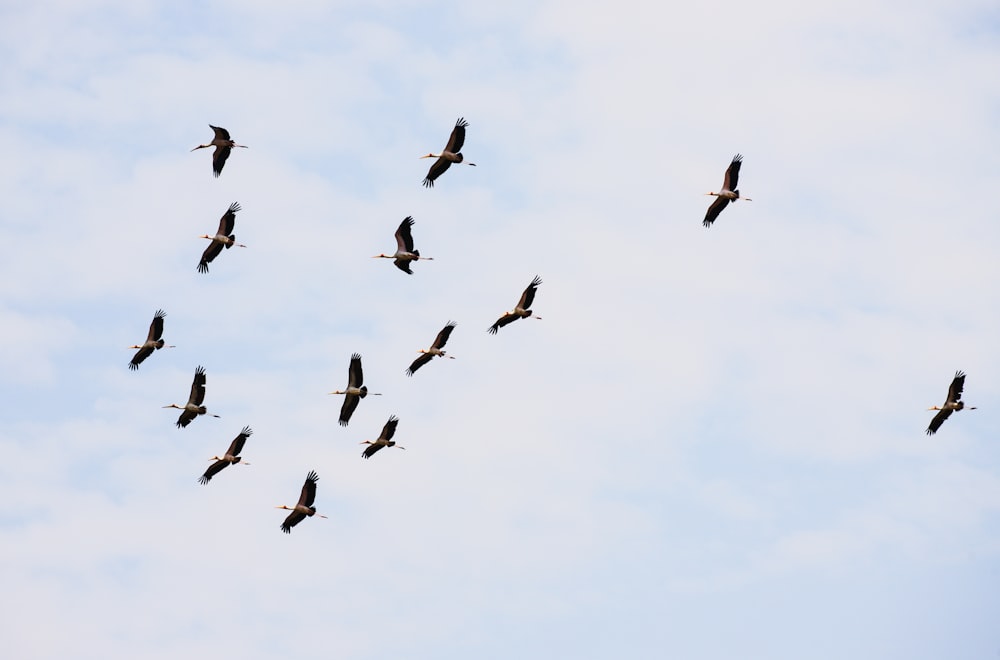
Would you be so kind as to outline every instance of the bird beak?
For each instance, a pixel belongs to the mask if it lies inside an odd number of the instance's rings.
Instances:
[[[429,158],[433,157],[433,154],[429,154],[419,157],[421,159]]]

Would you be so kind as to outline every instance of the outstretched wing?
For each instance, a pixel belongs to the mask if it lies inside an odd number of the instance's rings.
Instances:
[[[466,133],[466,127],[470,124],[460,117],[456,122],[456,124],[451,134],[448,142],[445,148],[446,151],[456,154],[460,152],[464,144]]]
[[[201,406],[205,396],[206,384],[207,379],[205,369],[199,365],[196,369],[191,388],[189,399],[189,404]]]
[[[948,396],[947,401],[950,403],[956,403],[960,401],[964,390],[965,374],[961,371],[957,371],[948,391]]]
[[[359,396],[350,394],[346,394],[339,416],[339,424],[342,426],[347,426],[352,415],[357,407],[360,400]]]
[[[147,341],[157,341],[162,337],[164,324],[165,312],[162,310],[157,310],[150,325],[147,337]]]
[[[409,376],[412,376],[414,372],[424,365],[431,361],[433,357],[431,354],[422,354],[413,361],[405,373]]]
[[[431,347],[441,350],[446,344],[452,331],[457,324],[454,322],[449,321],[445,327],[438,333]]]
[[[727,169],[724,179],[723,190],[735,191],[738,186],[738,179],[741,166],[742,158],[741,154],[736,154]]]
[[[710,227],[720,214],[722,211],[728,204],[730,200],[724,197],[717,197],[715,201],[710,206],[703,221],[703,226]]]
[[[430,168],[423,182],[424,187],[433,187],[435,180],[451,167],[451,162],[440,156]]]
[[[224,460],[218,460],[211,465],[199,479],[199,482],[204,485],[207,485],[212,478],[223,469],[229,465],[229,462]]]
[[[926,431],[926,435],[932,435],[937,432],[937,431],[953,412],[951,409],[944,409],[939,411],[931,421]]]
[[[542,282],[539,276],[536,275],[530,284],[523,292],[518,303],[517,307],[521,309],[526,310],[530,308],[532,304],[538,287]]]
[[[241,208],[238,202],[234,202],[223,215],[220,220],[217,234],[227,236],[233,233],[235,222],[235,214],[241,210]]]
[[[411,216],[407,216],[401,223],[395,233],[398,251],[409,252],[413,252],[414,247],[411,229],[415,222]]]
[[[363,458],[368,459],[382,448],[384,445],[380,443],[373,444],[369,444],[363,452]]]
[[[500,328],[506,326],[521,317],[514,314],[506,313],[496,321],[487,331],[491,334],[496,334]]]
[[[317,483],[319,478],[317,473],[314,471],[310,471],[307,476],[302,488],[298,504],[302,506],[311,507],[315,501]]]
[[[298,511],[294,511],[288,515],[281,526],[281,530],[285,533],[290,533],[292,528],[306,518],[306,514]]]
[[[210,263],[220,254],[224,246],[221,242],[212,240],[209,245],[204,251],[198,266],[197,269],[199,273],[209,273],[208,264]]]
[[[147,345],[139,349],[130,362],[129,367],[130,370],[136,370],[139,366],[155,349],[151,346]]]

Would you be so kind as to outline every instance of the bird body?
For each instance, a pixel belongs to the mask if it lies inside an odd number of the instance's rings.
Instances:
[[[206,144],[196,146],[190,151],[194,151],[203,148],[215,147],[213,154],[213,172],[215,177],[219,177],[225,164],[233,147],[245,148],[248,146],[235,143],[231,138],[227,129],[210,125],[214,133],[214,137],[212,141]]]
[[[537,288],[543,281],[536,275],[529,285],[523,292],[515,308],[502,316],[487,330],[491,334],[496,334],[500,328],[505,326],[519,319],[524,318],[532,317],[533,313],[530,307],[532,305]],[[541,317],[534,316],[534,318],[541,320]]]
[[[410,262],[420,260],[433,260],[433,258],[421,256],[419,251],[415,249],[411,229],[415,222],[411,216],[407,216],[401,223],[395,233],[395,237],[397,242],[397,251],[391,255],[381,253],[371,258],[385,258],[394,259],[394,264],[397,268],[406,273],[412,275],[413,273],[409,266]]]
[[[967,406],[961,400],[962,395],[964,388],[965,374],[961,371],[957,371],[949,387],[946,403],[942,406],[933,406],[927,409],[939,411],[931,421],[926,431],[926,435],[933,435],[950,416],[954,412],[966,409],[972,410],[977,408],[972,406]]]
[[[449,321],[444,328],[440,331],[429,349],[418,349],[422,355],[414,360],[409,367],[406,372],[408,376],[412,376],[415,371],[432,360],[434,356],[447,357],[454,360],[454,357],[446,354],[443,348],[445,346],[456,323]]]
[[[465,130],[468,124],[463,118],[458,118],[445,149],[440,154],[428,153],[420,158],[438,158],[430,168],[423,182],[424,187],[433,187],[436,179],[449,169],[452,163],[463,163],[465,157],[460,153],[465,141]],[[475,166],[475,163],[464,163],[471,166]]]
[[[210,460],[215,461],[199,479],[199,483],[206,484],[218,473],[226,467],[232,464],[240,463],[243,459],[239,456],[248,437],[253,434],[249,426],[243,428],[239,435],[232,441],[229,447],[223,456],[213,456]],[[250,465],[247,461],[242,461],[243,465]]]
[[[378,393],[369,393],[367,387],[363,385],[363,373],[360,354],[354,353],[349,366],[349,382],[345,391],[336,390],[328,394],[346,395],[339,416],[339,424],[346,427],[360,400],[369,395],[382,395]]]
[[[726,172],[722,189],[718,192],[710,192],[705,194],[718,197],[710,206],[703,221],[704,227],[710,227],[727,205],[739,199],[747,201],[753,201],[749,198],[741,197],[737,188],[742,159],[741,155],[737,154],[732,160]]]
[[[377,452],[384,447],[392,447],[397,446],[395,441],[392,440],[399,420],[395,415],[392,415],[385,424],[380,435],[376,441],[367,440],[363,441],[359,444],[369,444],[362,454],[363,458],[368,459]],[[398,446],[399,449],[405,449],[404,447]]]
[[[292,507],[282,505],[275,507],[277,508],[291,511],[282,524],[281,529],[284,533],[289,534],[292,528],[307,517],[318,515],[322,518],[328,518],[326,516],[316,513],[316,509],[313,505],[315,500],[316,492],[316,487],[319,477],[315,471],[310,471],[302,487],[300,497],[296,505]]]
[[[192,384],[188,402],[183,406],[179,406],[175,404],[170,404],[162,408],[173,408],[183,410],[176,423],[177,428],[185,427],[199,415],[208,415],[218,418],[219,416],[214,414],[208,413],[206,408],[202,404],[205,396],[206,380],[206,374],[203,366],[197,366]]]
[[[243,244],[236,243],[234,231],[236,213],[242,210],[238,202],[233,202],[220,219],[216,235],[202,235],[198,237],[208,239],[212,242],[204,251],[197,269],[199,273],[209,273],[208,265],[222,252],[223,248],[229,249],[234,245],[245,248]]]
[[[166,346],[162,338],[165,313],[163,310],[157,310],[149,327],[146,341],[141,345],[133,345],[128,348],[133,349],[139,349],[129,364],[129,370],[137,370],[140,364],[156,350],[166,347],[171,348],[176,346]]]

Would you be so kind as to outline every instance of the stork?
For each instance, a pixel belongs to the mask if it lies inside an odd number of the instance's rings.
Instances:
[[[529,285],[523,292],[515,308],[502,316],[487,330],[491,334],[496,334],[500,328],[505,326],[519,319],[533,317],[541,321],[541,317],[535,316],[530,308],[534,299],[537,288],[543,281],[536,275]]]
[[[418,349],[422,355],[414,360],[405,373],[410,376],[421,367],[431,361],[434,356],[447,357],[454,360],[453,356],[448,355],[442,350],[446,344],[454,327],[457,326],[455,322],[449,321],[446,325],[437,335],[433,343],[429,349]]]
[[[378,393],[369,393],[367,387],[363,385],[363,373],[360,354],[353,353],[349,368],[349,381],[347,389],[343,391],[337,390],[328,394],[346,395],[340,412],[339,421],[340,426],[347,426],[350,419],[360,400],[369,395],[382,395]]]
[[[438,158],[430,168],[423,182],[424,187],[433,187],[436,179],[449,169],[452,163],[463,163],[464,157],[460,152],[464,144],[465,138],[465,130],[468,124],[463,118],[459,118],[456,123],[446,146],[440,154],[430,153],[419,158]],[[475,166],[475,163],[464,163],[470,166]]]
[[[737,153],[732,160],[726,172],[721,192],[710,192],[705,194],[718,197],[708,208],[703,224],[706,227],[710,227],[722,211],[729,203],[741,199],[748,201],[753,201],[749,198],[741,197],[737,188],[742,159],[741,155]]]
[[[395,233],[397,245],[397,251],[392,255],[381,253],[371,258],[383,258],[394,259],[394,265],[403,272],[412,275],[413,273],[409,265],[410,261],[425,260],[434,260],[430,257],[422,257],[419,251],[414,248],[414,242],[412,237],[411,228],[415,223],[412,216],[407,216],[401,223]]]
[[[961,371],[957,371],[949,387],[948,391],[947,400],[943,406],[934,406],[927,409],[939,411],[931,421],[926,431],[926,435],[933,435],[949,417],[954,411],[959,411],[965,409],[973,410],[977,407],[967,406],[961,400],[964,387],[964,383],[966,374]]]
[[[129,364],[129,370],[137,370],[140,364],[155,351],[164,347],[171,348],[176,346],[167,346],[162,338],[165,312],[158,308],[150,325],[146,341],[141,345],[133,345],[128,348],[133,349],[139,349]]]
[[[203,253],[197,269],[201,273],[209,273],[208,265],[222,252],[224,246],[227,250],[234,245],[243,248],[247,246],[235,242],[236,237],[233,231],[235,224],[235,214],[241,210],[239,203],[234,201],[220,219],[217,233],[213,236],[205,234],[198,237],[208,239],[210,243]]]
[[[230,154],[232,148],[236,147],[243,148],[249,148],[245,145],[236,144],[231,138],[228,129],[210,125],[215,134],[213,140],[206,144],[196,146],[190,151],[194,151],[202,148],[216,147],[213,156],[213,172],[215,177],[219,177],[222,171],[224,165]]]
[[[369,446],[364,451],[362,455],[365,459],[368,459],[383,447],[392,447],[397,446],[395,441],[390,440],[395,433],[399,419],[393,414],[385,424],[380,435],[376,441],[367,440],[363,441],[359,444],[368,444]],[[399,449],[405,449],[404,447],[398,446]]]
[[[286,534],[290,534],[292,528],[307,517],[311,517],[317,515],[322,518],[327,518],[327,516],[316,513],[316,509],[313,505],[316,494],[316,487],[319,477],[315,471],[310,471],[307,476],[301,490],[300,498],[294,507],[289,507],[285,505],[281,505],[274,508],[292,511],[286,518],[281,526],[281,530]]]
[[[170,404],[162,408],[173,408],[183,410],[176,423],[177,428],[185,427],[199,415],[209,415],[213,417],[219,418],[219,416],[214,414],[208,413],[206,408],[201,405],[205,397],[206,375],[204,368],[200,365],[196,368],[188,401],[184,406],[179,406],[175,404]]]
[[[214,456],[208,460],[215,461],[199,479],[200,483],[207,485],[212,478],[214,476],[226,467],[232,464],[242,463],[244,465],[251,465],[239,456],[247,439],[253,433],[249,426],[245,426],[241,431],[239,435],[233,440],[223,456]]]

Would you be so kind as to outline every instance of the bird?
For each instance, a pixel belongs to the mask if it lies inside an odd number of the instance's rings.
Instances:
[[[292,528],[308,516],[318,515],[322,518],[327,518],[327,516],[320,514],[316,514],[316,509],[313,505],[316,494],[316,487],[319,477],[315,471],[310,471],[307,476],[301,490],[300,498],[294,507],[290,507],[283,505],[278,506],[275,508],[293,511],[285,519],[281,526],[281,530],[286,534],[290,534]]]
[[[220,219],[217,233],[213,236],[205,234],[198,237],[208,239],[210,243],[203,253],[197,268],[199,273],[209,273],[208,265],[222,252],[223,247],[228,249],[235,245],[243,248],[247,246],[235,242],[236,236],[232,233],[235,225],[235,214],[241,210],[239,203],[234,201]]]
[[[537,288],[543,281],[536,275],[529,285],[523,292],[515,308],[502,316],[487,330],[491,334],[496,334],[500,328],[505,326],[518,319],[532,317],[533,313],[530,307],[533,301]],[[541,317],[534,316],[534,318],[541,320]]]
[[[139,349],[130,362],[129,367],[130,370],[137,370],[140,364],[155,351],[164,347],[171,348],[176,346],[167,346],[162,338],[163,330],[163,320],[167,314],[161,309],[158,308],[150,325],[146,341],[141,345],[133,345],[128,348],[133,349]]]
[[[210,125],[215,134],[213,140],[206,144],[196,146],[190,151],[194,151],[202,148],[216,147],[213,156],[213,172],[215,177],[219,177],[233,147],[249,148],[245,145],[236,144],[231,138],[228,129]]]
[[[430,168],[427,175],[423,181],[423,185],[429,188],[434,186],[434,181],[447,170],[452,163],[463,163],[465,157],[460,153],[465,140],[465,129],[469,125],[463,118],[459,118],[456,123],[446,146],[440,154],[430,153],[419,158],[438,158]],[[476,163],[464,163],[474,167]]]
[[[199,482],[207,485],[212,478],[214,476],[230,464],[234,464],[242,462],[243,465],[251,465],[239,456],[247,439],[252,433],[252,429],[247,426],[242,429],[240,433],[231,443],[229,447],[223,456],[214,456],[208,460],[215,461],[205,472],[199,479]]]
[[[411,227],[416,223],[411,216],[407,216],[401,223],[395,233],[395,237],[397,242],[397,251],[392,255],[381,253],[371,258],[385,258],[394,259],[394,265],[403,272],[412,275],[413,273],[408,262],[420,260],[434,260],[430,257],[422,257],[419,251],[415,249],[411,231]]]
[[[738,184],[738,179],[742,161],[742,156],[738,153],[732,160],[726,172],[721,192],[710,192],[705,194],[718,197],[708,209],[703,223],[704,227],[710,227],[730,201],[734,202],[739,199],[747,201],[753,201],[749,198],[741,197],[737,188]]]
[[[369,393],[367,387],[363,385],[363,374],[360,354],[353,353],[349,368],[349,383],[347,389],[343,391],[337,390],[328,394],[346,394],[340,413],[339,422],[340,426],[347,426],[350,419],[360,400],[369,395],[382,395],[378,393]]]
[[[926,431],[926,435],[933,435],[949,417],[953,411],[959,411],[964,409],[973,410],[977,407],[967,406],[961,401],[966,374],[961,371],[957,371],[949,387],[948,391],[947,400],[943,406],[934,406],[927,409],[939,411],[931,421]]]
[[[414,360],[405,373],[411,377],[418,369],[432,360],[434,356],[447,357],[454,360],[454,357],[446,354],[442,349],[446,344],[452,331],[456,325],[455,322],[449,321],[437,335],[434,341],[429,349],[418,349],[422,355]]]
[[[359,444],[368,444],[369,446],[362,453],[363,458],[368,459],[383,447],[392,447],[397,446],[395,441],[391,440],[396,430],[399,420],[395,415],[391,415],[385,424],[380,435],[376,441],[367,440],[363,441]],[[404,447],[398,446],[399,449],[405,449]]]
[[[180,415],[175,425],[179,428],[185,427],[199,415],[203,415],[208,414],[219,419],[219,415],[208,413],[206,408],[201,405],[205,396],[206,377],[205,370],[200,364],[196,369],[188,401],[184,406],[179,406],[175,404],[170,404],[162,408],[175,408],[183,411]]]

